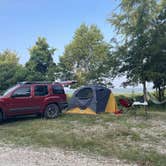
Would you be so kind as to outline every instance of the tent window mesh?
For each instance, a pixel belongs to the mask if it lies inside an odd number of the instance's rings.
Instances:
[[[76,97],[78,97],[80,99],[88,99],[93,97],[93,92],[91,88],[83,88],[85,89],[81,89],[77,94]]]

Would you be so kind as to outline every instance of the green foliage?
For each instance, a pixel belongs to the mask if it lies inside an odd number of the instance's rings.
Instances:
[[[15,84],[20,81],[22,81],[24,80],[26,75],[26,71],[24,67],[18,63],[19,59],[16,53],[9,50],[5,50],[4,52],[0,53],[0,91],[3,91],[8,88],[14,84]]]
[[[111,17],[107,20],[114,26],[115,26],[117,33],[121,35],[124,35],[124,39],[127,40],[127,39],[130,40],[134,38],[139,36],[141,32],[145,32],[145,29],[148,28],[152,18],[155,18],[156,14],[157,6],[156,0],[143,0],[145,1],[139,0],[121,0],[119,6],[118,10],[117,12],[113,12]]]
[[[61,79],[75,79],[78,81],[78,85],[81,85],[94,82],[101,82],[108,69],[107,65],[110,54],[110,47],[108,43],[104,42],[103,36],[98,28],[94,25],[88,26],[84,24],[82,24],[76,31],[72,40],[71,43],[66,46],[65,49],[64,55],[60,57],[59,70],[61,73]]]
[[[157,18],[153,20],[153,27],[154,27],[150,32],[151,38],[149,50],[150,50],[152,56],[149,62],[150,63],[149,68],[150,72],[149,73],[150,77],[154,84],[154,87],[159,90],[158,91],[159,94],[158,95],[160,100],[162,100],[163,97],[164,99],[164,91],[166,84],[166,45],[165,46],[166,40],[166,8],[162,7],[160,12]]]
[[[111,24],[117,28],[117,33],[121,35],[122,35],[123,39],[121,42],[122,44],[117,46],[116,51],[117,53],[118,51],[118,61],[122,62],[119,66],[118,72],[126,74],[129,82],[134,82],[136,83],[146,81],[148,80],[147,67],[148,69],[147,62],[147,58],[149,58],[149,53],[147,50],[147,46],[149,42],[148,31],[149,27],[150,29],[152,19],[156,16],[157,7],[156,6],[156,1],[154,0],[147,0],[143,1],[135,0],[122,0],[120,4],[120,7],[121,11],[118,15],[118,13],[113,13],[111,18],[109,20]]]
[[[119,7],[121,9],[113,13],[111,18],[107,20],[115,27],[119,35],[116,39],[116,43],[118,43],[119,39],[121,44],[117,44],[114,48],[114,54],[116,57],[116,62],[114,67],[114,71],[119,75],[124,74],[127,78],[127,83],[132,84],[143,83],[144,87],[144,96],[146,92],[146,86],[145,81],[153,81],[156,87],[161,86],[165,87],[166,67],[165,69],[166,63],[166,59],[165,45],[166,39],[165,28],[166,30],[165,23],[165,5],[164,1],[148,0],[121,0]]]
[[[10,63],[14,64],[18,64],[19,62],[19,58],[18,58],[16,53],[11,51],[7,49],[8,50],[3,51],[5,52],[0,53],[0,64],[12,64]]]
[[[26,67],[28,72],[27,76],[27,80],[33,80],[31,81],[39,80],[37,81],[48,80],[54,80],[54,74],[56,66],[56,65],[53,61],[53,57],[52,57],[55,51],[55,48],[50,48],[50,47],[45,38],[41,38],[40,36],[36,42],[36,43],[33,47],[29,49],[30,55],[30,60],[26,63]]]

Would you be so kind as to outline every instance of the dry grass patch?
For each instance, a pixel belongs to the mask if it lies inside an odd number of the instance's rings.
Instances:
[[[94,116],[80,115],[64,115],[54,120],[46,120],[34,118],[33,119],[29,118],[22,120],[15,120],[5,123],[0,126],[0,141],[7,144],[11,143],[20,146],[50,147],[57,147],[66,149],[71,150],[75,150],[80,151],[84,153],[88,153],[98,155],[117,158],[127,161],[128,163],[132,162],[138,165],[165,165],[166,161],[164,147],[166,147],[165,137],[166,133],[165,131],[166,122],[163,116],[166,117],[166,113],[157,113],[157,116],[151,113],[151,118],[146,121],[143,116],[143,112],[139,112],[136,119],[131,115],[127,115],[117,116],[109,114],[103,114]]]

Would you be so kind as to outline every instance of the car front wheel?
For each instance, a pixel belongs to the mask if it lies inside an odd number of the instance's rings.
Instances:
[[[45,112],[44,114],[45,118],[52,119],[58,117],[58,116],[60,112],[59,107],[58,108],[57,104],[50,104],[46,107]]]

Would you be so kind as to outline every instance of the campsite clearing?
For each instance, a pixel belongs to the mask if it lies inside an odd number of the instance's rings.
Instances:
[[[32,147],[41,151],[41,147],[48,148],[59,148],[65,151],[75,151],[85,155],[94,158],[100,157],[101,156],[108,160],[113,159],[117,159],[126,164],[147,165],[156,165],[164,166],[166,162],[166,138],[166,112],[150,112],[150,118],[146,121],[142,110],[138,111],[136,120],[133,115],[129,114],[117,116],[111,114],[89,115],[64,115],[54,120],[45,120],[38,118],[30,118],[10,120],[2,125],[0,125],[0,140],[1,146],[15,146],[17,151],[17,148],[24,149],[30,147]]]

